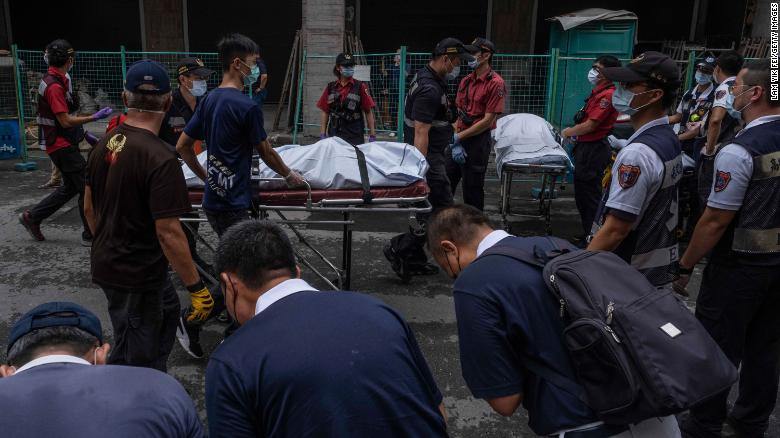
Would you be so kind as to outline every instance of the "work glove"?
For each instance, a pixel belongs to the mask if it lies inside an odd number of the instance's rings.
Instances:
[[[466,161],[467,154],[465,150],[461,144],[458,143],[451,146],[451,150],[452,158],[455,163],[463,165]]]
[[[303,186],[305,183],[305,179],[300,173],[296,171],[291,169],[289,174],[285,177],[285,181],[290,188]]]
[[[87,131],[84,135],[84,139],[88,142],[87,143],[94,147],[98,142],[99,138]]]
[[[92,115],[93,120],[99,120],[103,119],[107,117],[113,112],[112,108],[108,107],[104,107]]]
[[[368,142],[375,142],[376,140],[376,136],[374,135],[369,135],[368,140]]]
[[[186,318],[188,322],[203,322],[209,317],[214,306],[214,301],[212,295],[202,281],[200,281],[192,286],[188,286],[187,288],[190,293],[191,304],[188,310]]]
[[[327,138],[327,134],[325,133],[321,133],[319,137],[321,140]]]
[[[613,135],[608,135],[607,139],[611,147],[614,149],[620,150],[621,149],[627,145],[628,141],[627,139],[619,139],[617,138]]]

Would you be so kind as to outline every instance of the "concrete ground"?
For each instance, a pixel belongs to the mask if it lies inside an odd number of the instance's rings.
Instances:
[[[400,311],[410,322],[442,392],[450,416],[449,425],[451,436],[458,438],[525,437],[535,436],[527,426],[527,417],[521,408],[512,418],[503,418],[492,412],[486,403],[471,396],[462,378],[459,364],[457,331],[449,278],[442,274],[426,277],[416,277],[410,285],[403,285],[390,269],[380,251],[386,241],[406,228],[406,219],[403,214],[361,214],[356,217],[352,289],[378,297]],[[104,330],[110,339],[111,330],[104,295],[89,279],[89,249],[80,245],[80,221],[74,200],[44,223],[42,229],[47,238],[45,242],[34,242],[18,223],[17,215],[44,197],[49,191],[35,188],[48,178],[48,161],[35,152],[41,160],[38,171],[22,173],[12,171],[13,163],[0,162],[0,294],[0,350],[4,351],[9,328],[20,315],[43,302],[55,300],[75,301],[95,311],[104,323]],[[190,358],[177,344],[169,360],[169,372],[187,388],[204,420],[204,372],[207,361]],[[572,186],[568,184],[554,204],[552,226],[554,235],[566,238],[579,232],[579,220],[572,198]],[[332,260],[340,261],[340,234],[333,228],[301,227],[302,233]],[[544,233],[543,222],[536,220],[514,220],[512,230],[515,234],[530,235]],[[223,328],[219,323],[211,323],[206,327],[202,341],[207,354],[216,348]],[[488,212],[497,220],[497,182],[488,183]],[[780,437],[780,428],[775,411],[768,436]],[[319,288],[325,286],[306,269],[303,277]],[[520,186],[513,191],[516,196],[529,196],[528,186]],[[697,290],[701,271],[699,267],[690,286],[691,290]],[[323,219],[323,215],[297,214],[295,218]],[[182,302],[187,302],[186,292],[181,291]],[[207,232],[207,238],[214,242],[214,235]],[[201,248],[204,257],[210,257],[206,250]]]

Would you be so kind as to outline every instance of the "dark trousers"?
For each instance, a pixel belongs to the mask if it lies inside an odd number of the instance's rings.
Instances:
[[[253,93],[252,98],[255,103],[257,103],[260,108],[260,109],[262,113],[264,103],[266,98],[267,98],[268,93],[268,89],[264,89],[258,93]]]
[[[427,158],[429,169],[426,175],[426,181],[430,189],[428,197],[434,211],[452,205],[453,201],[452,192],[446,170],[446,160],[444,155],[445,149],[441,147],[429,149]],[[390,243],[392,250],[409,264],[426,264],[428,259],[424,249],[426,238],[426,224],[430,214],[418,214],[418,227],[392,238]]]
[[[241,210],[226,211],[206,210],[205,211],[208,221],[215,233],[220,237],[233,225],[250,218],[248,210],[243,209]]]
[[[461,142],[467,154],[466,162],[462,165],[453,161],[450,151],[448,150],[445,157],[447,161],[446,168],[453,195],[462,178],[463,184],[463,202],[480,210],[484,210],[484,181],[491,149],[490,129],[480,134],[466,139]]]
[[[176,328],[180,310],[179,299],[174,287],[168,277],[163,284],[157,288],[136,289],[130,288],[124,289],[102,288],[108,300],[108,309],[113,328],[114,342],[107,363],[114,364],[147,367],[166,372],[168,358],[174,344]]]
[[[62,173],[63,184],[42,200],[30,210],[31,219],[34,223],[39,223],[48,218],[74,197],[78,195],[79,212],[82,220],[84,234],[91,236],[83,210],[83,199],[85,183],[85,174],[86,162],[76,146],[69,146],[51,153],[50,157],[53,163]]]
[[[735,366],[740,366],[739,394],[730,415],[734,419],[739,432],[745,437],[762,437],[768,426],[768,419],[775,406],[780,370],[780,270],[778,266],[767,267],[726,265],[710,262],[705,269],[696,307],[696,316]],[[727,415],[727,404],[728,390],[690,410],[690,419],[681,426],[687,437],[719,437],[722,425]]]
[[[608,143],[604,139],[591,142],[577,142],[574,147],[573,154],[575,162],[574,179],[575,202],[580,215],[584,234],[589,235],[602,197],[602,178],[610,162],[611,156],[611,151]]]

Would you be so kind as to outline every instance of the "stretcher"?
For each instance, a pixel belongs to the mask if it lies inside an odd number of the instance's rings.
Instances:
[[[554,164],[543,164],[511,162],[502,164],[500,175],[500,186],[499,209],[501,215],[503,229],[510,231],[509,216],[539,219],[544,219],[546,234],[552,234],[551,223],[551,209],[553,200],[556,196],[557,186],[563,186],[568,169],[568,165]],[[536,203],[536,213],[513,213],[511,205],[513,201],[528,200],[528,198],[511,197],[512,182],[515,174],[521,174],[527,178],[535,176],[540,178],[540,187],[533,187],[531,201]]]
[[[351,284],[353,241],[353,228],[357,222],[354,213],[396,214],[407,214],[410,224],[417,224],[417,215],[430,212],[432,207],[428,200],[429,189],[426,182],[422,180],[407,186],[399,187],[374,187],[362,189],[330,189],[324,190],[314,189],[307,183],[305,189],[261,190],[256,187],[252,213],[255,218],[272,220],[289,228],[299,241],[312,252],[313,256],[307,257],[295,247],[296,257],[299,263],[308,268],[331,288],[335,290],[348,290]],[[341,226],[341,259],[340,264],[331,260],[307,240],[301,226],[336,225]],[[194,211],[199,214],[199,218],[181,218],[183,225],[188,227],[207,248],[214,251],[214,247],[189,224],[193,222],[206,222],[205,216],[202,212],[203,189],[197,188],[189,188],[189,195]],[[333,219],[315,219],[293,220],[286,217],[288,212],[324,213]],[[284,181],[279,178],[253,178],[253,182]],[[318,269],[312,261],[312,257],[321,261],[325,266],[325,271]],[[324,272],[332,272],[330,276]]]

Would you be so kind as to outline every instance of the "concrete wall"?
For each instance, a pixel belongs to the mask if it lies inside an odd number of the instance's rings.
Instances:
[[[185,47],[184,41],[183,18],[183,8],[182,4],[183,0],[142,0],[144,12],[144,25],[145,45],[144,49],[147,51],[183,51]]]
[[[778,0],[756,0],[756,6],[755,15],[753,16],[752,27],[750,34],[744,36],[757,37],[762,37],[769,38],[770,12],[770,3]]]
[[[344,36],[344,12],[345,4],[344,0],[302,0],[302,34],[304,45],[308,54],[336,54],[342,51]],[[333,80],[332,70],[335,60],[331,58],[307,58],[305,68],[306,74],[303,86],[303,120],[307,123],[319,123],[320,112],[315,104],[329,81]],[[303,132],[308,135],[318,135],[318,128],[307,128]]]

